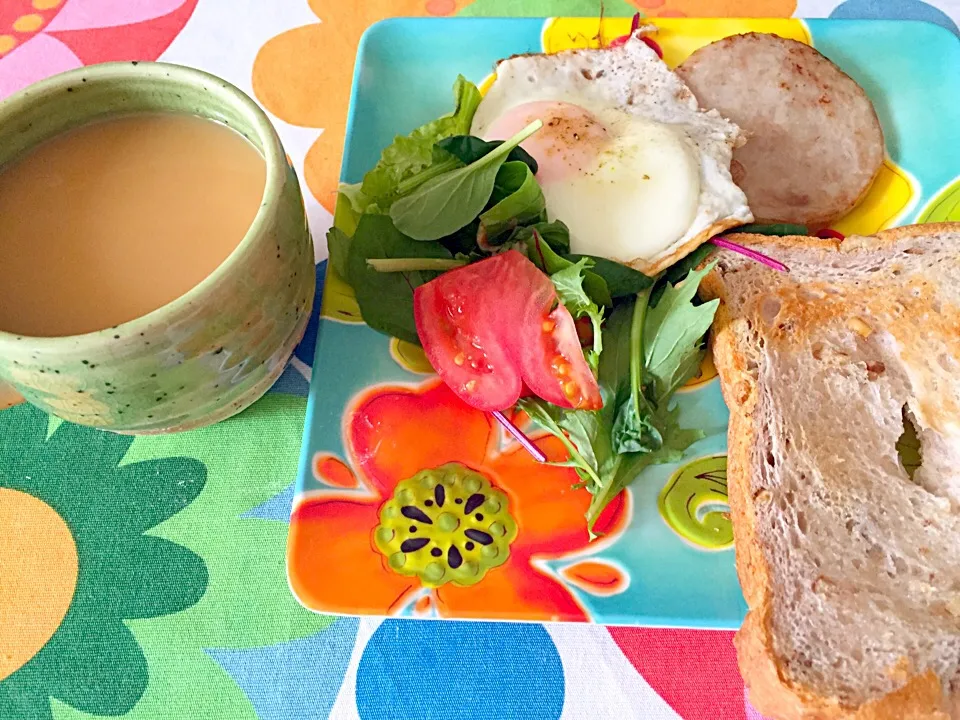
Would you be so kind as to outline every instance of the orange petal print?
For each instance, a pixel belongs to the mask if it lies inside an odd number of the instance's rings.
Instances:
[[[343,499],[333,500],[328,496],[320,495],[306,499],[294,510],[290,532],[290,547],[295,550],[288,557],[290,585],[299,599],[309,607],[332,612],[355,613],[359,610],[390,615],[403,605],[419,585],[386,568],[371,542],[371,533],[378,523],[378,501],[358,502]]]
[[[572,488],[580,479],[572,469],[546,465],[533,465],[527,452],[518,446],[513,450],[495,459],[490,464],[494,482],[511,496],[511,513],[522,529],[513,547],[529,548],[540,555],[557,556],[589,546],[589,538],[584,517],[592,497],[585,490]],[[616,534],[624,528],[628,517],[625,493],[621,493],[607,508],[597,523],[595,530],[606,535]],[[545,437],[536,441],[536,445],[553,461],[566,459],[567,455],[562,443],[555,437]]]
[[[356,410],[350,414],[349,441],[352,458],[374,490],[385,496],[390,496],[398,483],[424,469],[436,467],[454,461],[476,468],[481,467],[493,437],[492,418],[462,402],[441,382],[435,379],[417,389],[373,387],[357,404]]]
[[[562,577],[576,586],[593,595],[607,596],[617,594],[624,591],[629,583],[628,579],[618,567],[607,562],[595,560],[584,560],[559,570]]]
[[[352,470],[341,460],[335,456],[323,453],[316,453],[313,460],[313,474],[315,479],[328,485],[340,488],[349,489],[358,487],[358,482]]]
[[[364,0],[360,2],[345,2],[341,0],[311,0],[310,8],[322,22],[287,31],[271,39],[260,49],[253,66],[253,89],[258,99],[278,118],[295,125],[323,130],[305,158],[304,179],[314,197],[332,214],[334,210],[355,54],[363,32],[377,21],[395,16],[450,15],[467,5],[470,0]]]
[[[574,470],[535,462],[519,444],[511,443],[501,455],[496,446],[497,433],[489,416],[464,404],[440,380],[432,379],[416,387],[378,386],[362,392],[344,418],[349,460],[357,475],[335,455],[319,453],[312,464],[318,480],[345,487],[352,482],[370,489],[368,494],[320,491],[296,506],[290,532],[289,572],[292,589],[307,606],[320,611],[394,614],[413,601],[415,613],[468,618],[487,617],[584,621],[587,613],[565,583],[538,564],[543,560],[563,558],[590,548],[584,517],[591,497],[586,491],[571,488],[579,479]],[[474,584],[459,586],[449,580],[427,593],[416,574],[404,576],[390,569],[373,537],[383,503],[397,491],[398,484],[424,470],[451,462],[470,468],[509,497],[509,507],[502,509],[518,527],[504,564],[490,567]],[[625,529],[630,513],[628,495],[621,492],[602,515],[595,529],[609,538]],[[552,462],[566,459],[566,449],[558,439],[548,435],[535,441]],[[593,577],[600,590],[620,587],[596,574],[582,573],[574,577],[583,584]],[[433,540],[446,548],[454,529],[439,525]],[[443,507],[442,495],[430,491],[423,508]],[[453,518],[459,497],[437,519]],[[468,513],[474,513],[473,497],[461,507]],[[415,515],[403,512],[416,528],[422,521]],[[403,501],[416,506],[420,502],[415,495]],[[472,540],[488,546],[481,538],[467,535]],[[422,545],[401,552],[420,552]],[[472,542],[466,542],[465,551],[473,551]]]
[[[450,584],[436,590],[438,612],[444,617],[509,619],[518,618],[540,621],[587,621],[586,611],[562,584],[544,574],[532,565],[530,554],[517,549],[515,543],[506,564],[489,572],[480,583],[469,587],[460,587]],[[521,527],[520,537],[525,533]],[[530,480],[535,482],[536,478],[531,476]]]

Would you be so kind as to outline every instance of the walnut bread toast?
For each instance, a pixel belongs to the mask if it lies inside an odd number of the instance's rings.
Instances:
[[[791,272],[782,274],[731,252],[719,253],[717,267],[705,281],[702,291],[721,300],[714,326],[713,350],[724,397],[730,410],[728,476],[738,575],[750,610],[735,640],[741,671],[758,711],[777,720],[855,718],[859,720],[960,718],[960,222],[906,227],[839,241],[802,237],[730,236],[731,241],[755,248],[785,263]]]

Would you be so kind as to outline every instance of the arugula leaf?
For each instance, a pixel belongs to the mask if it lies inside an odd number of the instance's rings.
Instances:
[[[481,232],[485,235],[487,242],[511,230],[518,225],[541,219],[545,211],[545,200],[541,189],[529,167],[522,162],[508,161],[502,165],[497,175],[491,201],[494,205],[479,215]]]
[[[708,242],[699,246],[689,254],[667,269],[659,276],[650,296],[650,306],[655,308],[668,284],[675,285],[681,281],[692,271],[717,250],[715,246]]]
[[[601,485],[594,494],[586,514],[588,529],[591,539],[595,538],[594,526],[605,508],[616,496],[636,479],[645,468],[655,464],[672,463],[680,461],[686,449],[705,435],[699,430],[680,428],[678,424],[679,408],[669,411],[658,414],[656,424],[660,427],[664,442],[660,448],[651,452],[637,452],[618,455],[619,462],[613,472],[604,476]]]
[[[592,262],[585,258],[576,263],[564,268],[552,274],[550,278],[554,285],[561,303],[566,307],[575,318],[586,317],[590,320],[593,330],[593,348],[583,353],[587,361],[596,374],[602,350],[602,331],[603,311],[588,295],[585,289],[585,273]]]
[[[339,276],[343,279],[347,278],[348,268],[348,262],[351,240],[350,236],[338,227],[332,226],[326,236],[330,264]]]
[[[563,254],[569,251],[570,243],[569,228],[561,221],[557,220],[551,222],[543,221],[530,225],[518,227],[502,242],[493,242],[492,245],[517,245],[524,243],[528,245],[533,242],[535,232],[556,253]]]
[[[437,143],[438,147],[456,157],[463,163],[469,165],[500,146],[503,141],[486,141],[474,136],[466,135],[459,135],[442,139]],[[512,149],[507,157],[507,161],[520,161],[527,165],[533,174],[538,173],[538,165],[535,159],[520,146]]]
[[[714,314],[709,304],[693,306],[692,295],[708,270],[690,273],[681,287],[667,285],[659,311],[648,306],[651,286],[634,298],[618,303],[603,326],[603,352],[600,357],[598,379],[605,406],[599,411],[565,410],[533,398],[526,398],[524,407],[535,421],[574,449],[565,465],[575,469],[587,491],[593,495],[586,517],[591,539],[596,537],[595,524],[609,503],[649,465],[679,461],[686,448],[704,436],[700,430],[680,428],[678,424],[679,408],[668,408],[672,394],[681,378],[685,380],[694,373],[702,352],[698,347],[704,330],[696,333],[705,316]],[[681,358],[665,396],[654,393],[658,381],[648,362],[648,345],[653,347],[649,357],[661,360],[666,343],[676,340],[673,351],[665,359]],[[673,323],[691,321],[692,332],[682,332]],[[668,371],[672,365],[662,361],[655,369]]]
[[[458,76],[453,88],[456,104],[454,111],[416,129],[407,136],[398,136],[382,153],[377,165],[367,173],[359,186],[341,186],[341,192],[348,195],[355,210],[359,213],[376,211],[381,212],[389,208],[397,193],[398,185],[433,164],[435,160],[434,145],[445,137],[467,134],[482,97],[477,87],[462,76]]]
[[[578,430],[575,423],[566,422],[576,428],[570,432],[574,439],[570,439],[559,424],[567,415],[585,411],[567,411],[539,398],[531,396],[519,399],[516,407],[524,412],[544,429],[562,441],[568,452],[571,460],[560,465],[572,467],[589,487],[600,484],[599,467],[593,445],[594,439],[584,426]],[[583,452],[579,451],[582,446]]]
[[[366,323],[373,329],[419,345],[413,314],[413,290],[441,274],[437,271],[415,271],[399,273],[381,273],[368,264],[368,259],[397,258],[451,258],[450,252],[438,243],[415,241],[400,233],[386,215],[362,215],[349,247],[349,253],[346,265],[347,280],[354,290],[361,314]]]
[[[547,274],[552,275],[575,266],[575,264],[556,253],[549,243],[534,228],[530,234],[532,242],[527,243],[527,250],[528,258],[539,268]],[[588,296],[592,299],[594,303],[602,307],[611,307],[613,302],[604,280],[589,269],[590,265],[585,265],[583,273],[583,286]]]
[[[710,326],[719,303],[718,299],[698,305],[692,302],[702,279],[713,269],[716,263],[712,263],[700,271],[692,270],[680,285],[667,284],[660,301],[647,315],[642,333],[648,340],[643,348],[645,369],[653,384],[653,395],[656,406],[661,407],[670,396],[696,372],[703,337]]]
[[[538,120],[529,125],[512,138],[472,164],[449,171],[424,183],[411,193],[396,200],[390,207],[390,215],[399,231],[416,240],[428,241],[440,239],[471,223],[484,209],[493,192],[497,174],[510,151],[542,126],[542,122]]]
[[[603,279],[606,283],[611,297],[616,298],[633,296],[654,284],[655,278],[650,277],[626,265],[601,257],[577,254],[567,254],[563,256],[574,263],[583,258],[590,258],[594,263],[592,271]]]
[[[630,393],[624,393],[623,397],[618,399],[616,416],[612,430],[612,443],[616,452],[620,454],[635,452],[653,452],[660,449],[663,445],[663,435],[657,427],[646,403],[642,408],[638,408],[635,397]]]

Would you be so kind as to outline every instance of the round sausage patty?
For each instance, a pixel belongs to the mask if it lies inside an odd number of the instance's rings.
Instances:
[[[705,109],[714,108],[741,127],[748,141],[735,151],[731,170],[735,181],[744,191],[757,222],[790,222],[818,229],[847,212],[866,194],[884,159],[883,133],[874,107],[862,88],[824,56],[808,45],[771,34],[751,33],[728,37],[697,50],[676,70]]]

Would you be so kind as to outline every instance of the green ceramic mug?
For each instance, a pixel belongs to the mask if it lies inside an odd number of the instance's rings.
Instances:
[[[171,432],[214,423],[244,409],[264,394],[282,372],[308,321],[315,289],[314,253],[299,185],[273,126],[258,105],[241,91],[221,79],[193,69],[161,63],[111,63],[78,69],[37,83],[0,103],[0,167],[54,135],[90,122],[140,112],[186,113],[216,120],[242,133],[265,157],[267,173],[263,202],[246,236],[228,258],[201,283],[181,297],[144,316],[107,330],[66,337],[28,337],[0,331],[0,385],[5,380],[31,404],[66,420],[118,432],[140,434]]]

